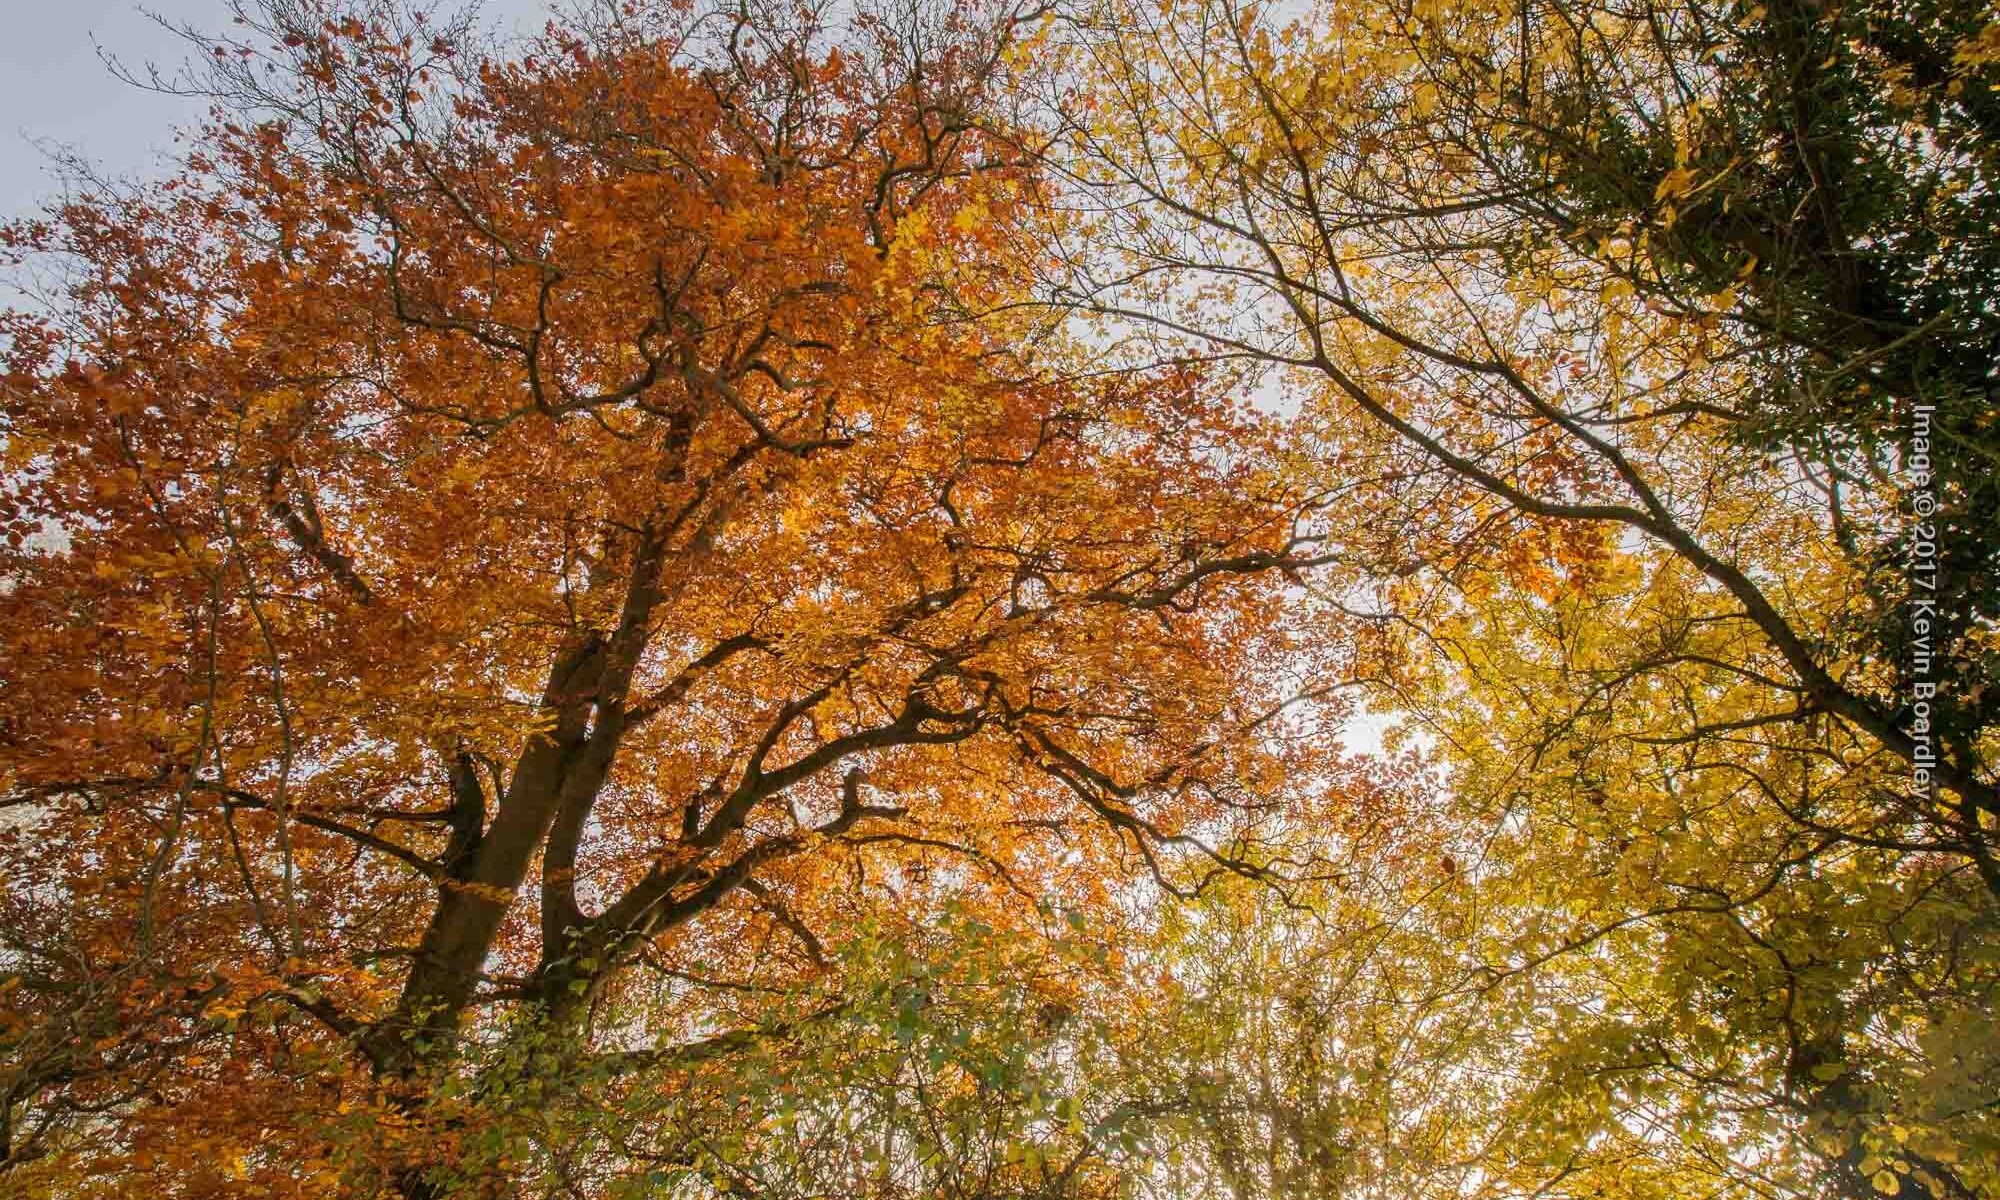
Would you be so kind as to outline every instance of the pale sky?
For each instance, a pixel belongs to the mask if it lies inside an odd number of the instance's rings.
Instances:
[[[149,11],[174,21],[219,31],[231,20],[223,0],[0,0],[6,20],[0,39],[0,185],[0,220],[26,215],[60,190],[36,142],[57,142],[79,151],[112,176],[156,176],[164,173],[174,146],[174,128],[198,123],[206,108],[202,103],[138,90],[115,79],[98,56],[100,49],[137,70],[150,60],[166,70],[187,58],[187,45],[145,15]],[[487,0],[480,9],[487,19],[509,25],[539,25],[545,0]]]

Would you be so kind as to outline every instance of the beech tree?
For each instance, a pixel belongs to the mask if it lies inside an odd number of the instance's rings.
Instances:
[[[1287,617],[1283,576],[1320,562],[1314,491],[1270,469],[1279,427],[1199,368],[1104,375],[1052,318],[970,319],[1021,294],[1038,166],[1020,153],[989,84],[1031,12],[970,6],[824,13],[805,5],[623,11],[551,28],[518,54],[480,53],[465,27],[391,5],[242,5],[234,34],[198,42],[217,110],[176,177],[154,187],[89,187],[5,239],[44,287],[41,306],[7,315],[4,716],[9,966],[6,1169],[55,1194],[506,1190],[507,1155],[467,1176],[501,1059],[535,1066],[523,1088],[571,1070],[637,1072],[702,1059],[733,991],[790,987],[830,971],[830,932],[864,916],[915,919],[949,894],[1000,926],[1041,920],[1028,897],[1102,908],[1138,878],[1196,887],[1204,871],[1272,871],[1259,848],[1286,822],[1367,783],[1334,759],[1343,652]]]

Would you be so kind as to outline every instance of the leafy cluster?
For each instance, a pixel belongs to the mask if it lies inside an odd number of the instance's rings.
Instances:
[[[0,230],[26,303],[0,318],[0,1190],[26,1196],[704,1197],[1757,1200],[2000,1196],[2000,658],[1994,361],[2000,22],[1974,4],[1702,0],[1403,0],[1264,6],[1242,0],[663,3],[584,7],[517,45],[400,0],[241,0],[184,75],[146,81],[213,100],[178,175],[147,185],[79,177],[65,202]]]

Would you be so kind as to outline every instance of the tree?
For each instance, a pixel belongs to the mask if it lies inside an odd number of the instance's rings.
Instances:
[[[1685,1101],[1683,1122],[1759,1120],[1771,1112],[1806,1166],[1787,1182],[1759,1177],[1768,1152],[1750,1132],[1727,1175],[1743,1189],[1968,1195],[1989,1189],[1990,1113],[1963,1089],[1994,1077],[1988,1037],[1999,823],[1985,687],[1993,631],[1973,598],[1991,558],[1985,364],[1986,140],[1977,115],[1991,82],[1980,39],[1962,42],[1927,100],[1894,91],[1908,53],[1936,59],[1980,19],[1946,10],[1424,3],[1289,8],[1202,3],[1093,6],[1050,33],[1059,46],[1044,89],[1052,168],[1088,233],[1069,237],[1044,289],[1050,302],[1143,324],[1158,359],[1217,358],[1262,369],[1318,428],[1300,448],[1342,498],[1320,512],[1341,565],[1316,581],[1327,604],[1374,625],[1374,700],[1432,740],[1479,853],[1458,866],[1496,921],[1465,948],[1470,982],[1499,994],[1580,972],[1582,1013],[1548,1044],[1555,1091],[1587,1096],[1593,1079],[1624,1075]],[[1939,536],[1954,538],[1939,615],[1894,610],[1915,594],[1897,552],[1933,536],[1908,520],[1894,444],[1921,400],[1956,465],[1938,476]],[[1917,693],[1919,647],[1935,653],[1948,705]]]
[[[715,1034],[734,991],[792,987],[832,971],[830,932],[857,920],[916,920],[950,894],[995,926],[1035,919],[1022,895],[1099,908],[1120,899],[1134,870],[1169,883],[1254,865],[1273,833],[1368,783],[1332,757],[1343,651],[1298,637],[1283,578],[1326,557],[1307,523],[1316,493],[1272,469],[1279,427],[1198,368],[1102,375],[1057,320],[987,316],[1020,293],[1038,166],[1012,149],[991,83],[1028,14],[1006,7],[868,9],[837,30],[809,5],[615,14],[549,30],[517,57],[477,52],[467,26],[393,6],[279,2],[240,9],[236,35],[199,41],[218,112],[177,177],[155,188],[96,187],[5,234],[17,261],[43,270],[43,307],[6,315],[3,738],[10,937],[6,1169],[62,1194],[236,1190],[504,1191],[511,1161],[482,1142],[481,1106],[541,1078],[675,1062],[631,1052]]]

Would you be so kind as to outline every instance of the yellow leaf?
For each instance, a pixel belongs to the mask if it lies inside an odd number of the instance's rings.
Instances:
[[[1686,195],[1693,191],[1696,175],[1693,169],[1685,167],[1676,167],[1666,173],[1656,187],[1654,198],[1655,202],[1660,202]]]

